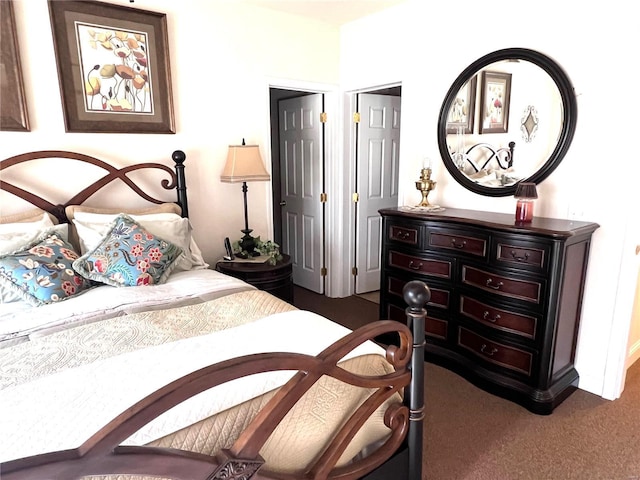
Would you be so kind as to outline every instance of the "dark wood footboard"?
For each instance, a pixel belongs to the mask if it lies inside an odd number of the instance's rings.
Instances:
[[[425,305],[430,296],[429,290],[422,282],[409,282],[405,287],[408,327],[396,321],[378,321],[356,330],[330,346],[316,356],[288,353],[264,353],[235,358],[201,369],[172,382],[125,411],[76,449],[54,452],[0,464],[2,480],[15,480],[57,478],[70,480],[92,475],[133,474],[185,480],[250,479],[332,479],[385,478],[421,480],[424,403],[423,361]],[[122,442],[162,413],[205,390],[247,375],[276,370],[291,370],[297,372],[267,403],[230,447],[213,456],[180,450],[145,446],[121,446]],[[372,390],[369,395],[333,435],[326,447],[314,461],[301,469],[299,474],[283,474],[270,471],[259,453],[271,433],[302,396],[323,376],[330,376],[348,384]],[[338,363],[345,355],[361,344],[378,336],[396,334],[400,341],[386,349],[386,358],[395,370],[387,375],[371,376],[356,375],[341,368]],[[342,466],[335,466],[350,442],[372,413],[398,392],[404,393],[404,402],[391,402],[384,415],[384,422],[391,432],[385,442],[371,454]],[[393,476],[378,476],[385,471],[393,471]]]

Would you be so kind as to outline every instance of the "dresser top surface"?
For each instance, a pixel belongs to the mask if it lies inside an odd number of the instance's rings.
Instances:
[[[581,234],[589,234],[599,228],[598,223],[540,217],[534,216],[532,223],[516,223],[514,214],[509,214],[453,208],[445,208],[441,211],[432,211],[422,210],[415,207],[395,207],[380,210],[379,213],[383,216],[398,216],[426,221],[441,221],[454,224],[472,225],[493,228],[513,233],[524,233],[566,237]]]

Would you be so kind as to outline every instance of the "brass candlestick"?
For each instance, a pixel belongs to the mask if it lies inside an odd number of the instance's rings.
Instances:
[[[427,198],[430,191],[435,189],[437,182],[431,180],[431,175],[432,171],[431,168],[422,168],[421,173],[420,180],[415,182],[416,188],[418,190],[422,193],[422,198],[421,202],[416,206],[420,207],[424,207],[431,206]]]

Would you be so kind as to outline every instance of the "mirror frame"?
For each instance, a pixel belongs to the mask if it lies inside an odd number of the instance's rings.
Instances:
[[[517,184],[503,187],[491,187],[479,184],[471,180],[455,166],[448,147],[446,127],[449,110],[458,92],[470,78],[485,67],[495,62],[511,59],[517,59],[531,62],[546,71],[553,80],[559,91],[563,105],[563,116],[562,129],[556,146],[547,160],[539,169],[530,176],[522,181],[531,182],[538,184],[548,177],[557,167],[566,154],[573,139],[576,127],[578,113],[577,102],[573,86],[568,76],[560,66],[548,56],[534,50],[522,48],[508,48],[489,53],[470,64],[458,77],[451,86],[443,102],[438,119],[438,143],[440,154],[447,170],[462,186],[478,194],[495,197],[513,195]]]

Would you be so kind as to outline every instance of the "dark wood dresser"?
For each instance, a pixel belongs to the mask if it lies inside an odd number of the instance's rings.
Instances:
[[[432,296],[427,308],[425,359],[456,372],[487,391],[513,401],[538,414],[548,414],[577,388],[579,376],[574,366],[575,348],[592,233],[600,226],[594,223],[535,217],[531,224],[516,225],[513,215],[450,208],[438,213],[426,213],[401,207],[380,210],[383,220],[383,230],[380,317],[405,321],[402,289],[405,283],[414,279],[424,280],[431,289]]]

